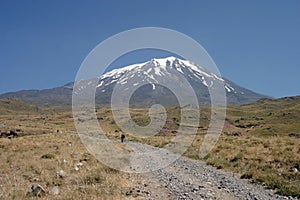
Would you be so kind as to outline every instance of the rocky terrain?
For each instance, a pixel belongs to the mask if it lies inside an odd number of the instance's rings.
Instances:
[[[248,181],[244,179],[240,179],[236,174],[219,170],[211,166],[206,165],[204,162],[190,159],[185,157],[181,157],[167,167],[152,172],[139,174],[140,182],[140,186],[137,188],[132,188],[129,195],[140,194],[148,199],[189,199],[210,200],[214,199],[225,200],[252,200],[297,199],[290,197],[285,197],[275,194],[273,190],[268,190],[262,186],[252,184]],[[155,156],[144,157],[138,165],[140,167],[144,167],[148,169],[153,169],[157,167],[154,163],[166,157],[177,156],[170,152],[163,151],[161,155],[155,154],[150,154]],[[138,143],[128,142],[127,145],[140,153],[158,151],[162,152],[154,147]]]

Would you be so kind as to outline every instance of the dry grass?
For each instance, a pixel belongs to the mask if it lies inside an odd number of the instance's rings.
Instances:
[[[143,194],[130,193],[131,189],[140,185],[134,174],[123,173],[105,166],[89,154],[76,133],[70,108],[38,108],[34,106],[29,106],[17,100],[1,100],[0,105],[0,123],[6,127],[1,127],[1,131],[15,130],[21,129],[20,137],[11,139],[5,138],[0,138],[0,196],[4,199],[27,199],[36,198],[27,196],[27,192],[33,184],[39,184],[46,190],[46,194],[38,199],[130,199],[134,196],[144,199]],[[60,186],[60,195],[54,195],[49,192],[55,186]],[[117,145],[129,151],[125,146],[116,142]],[[56,173],[62,170],[64,173],[63,177]],[[82,163],[75,169],[78,163]]]
[[[24,197],[34,178],[38,178],[40,184],[48,190],[56,185],[60,185],[62,191],[59,197],[63,199],[94,199],[101,196],[102,200],[106,198],[122,199],[127,197],[129,189],[136,183],[129,180],[135,178],[134,175],[123,174],[104,166],[88,154],[75,133],[71,111],[65,108],[37,108],[22,104],[19,109],[15,110],[17,102],[13,102],[11,106],[0,103],[0,124],[6,124],[5,130],[20,128],[26,136],[15,139],[11,142],[7,139],[0,139],[0,157],[2,161],[0,165],[0,192],[10,199]],[[300,169],[300,138],[289,134],[300,135],[300,98],[273,101],[263,100],[256,103],[244,106],[230,106],[227,111],[226,123],[222,135],[212,151],[204,160],[209,164],[221,169],[239,173],[242,178],[247,178],[254,182],[265,185],[283,195],[300,196]],[[166,123],[164,129],[154,136],[146,138],[140,138],[127,133],[126,139],[146,143],[158,147],[162,147],[176,137],[176,131],[180,122],[180,115],[179,108],[167,108],[168,115],[167,120],[173,123]],[[210,108],[201,108],[201,118],[196,137],[184,155],[199,160],[198,154],[203,138],[206,133],[210,116]],[[116,124],[110,110],[106,108],[97,109],[97,115],[102,128],[109,139],[119,139],[121,130]],[[133,108],[130,115],[137,124],[144,126],[149,123],[148,110],[137,108]],[[74,164],[84,157],[89,159],[78,172],[74,170]],[[56,174],[58,170],[64,170],[68,175],[64,178],[57,178]],[[55,130],[62,130],[64,134],[57,134]],[[57,198],[48,195],[44,198]],[[123,148],[122,144],[116,144]],[[67,162],[63,162],[64,158]]]
[[[1,161],[0,166],[0,191],[5,199],[23,199],[30,198],[26,194],[31,185],[36,183],[41,185],[48,191],[55,186],[59,186],[61,191],[58,197],[54,196],[50,194],[46,194],[42,199],[55,199],[59,197],[59,199],[113,199],[122,199],[126,198],[126,192],[135,184],[130,181],[131,175],[119,172],[103,165],[87,152],[85,148],[77,137],[77,135],[71,134],[46,134],[42,135],[33,135],[16,138],[11,141],[8,139],[0,139],[0,157]],[[66,173],[60,178],[56,173],[62,170]],[[84,165],[78,167],[78,171],[75,170],[75,165],[80,162]]]
[[[273,189],[279,194],[283,195],[300,197],[300,138],[296,135],[300,136],[300,97],[293,99],[283,99],[275,101],[271,100],[263,100],[253,104],[242,106],[229,106],[227,112],[227,116],[223,132],[218,142],[210,153],[203,159],[209,164],[221,169],[229,171],[233,171],[240,174],[241,178],[246,178],[252,181],[266,186],[266,188]],[[162,131],[154,136],[143,139],[135,137],[129,136],[128,139],[145,143],[158,147],[163,147],[171,141],[175,137],[172,131],[177,131],[180,117],[179,108],[168,108],[168,121],[174,121],[173,125],[165,124],[166,129]],[[184,155],[195,159],[199,159],[199,150],[206,132],[210,116],[209,108],[201,108],[201,118],[197,135]],[[115,123],[111,123],[113,119],[111,113],[107,110],[99,110],[97,113],[105,119],[100,121],[112,138],[117,138],[119,133],[114,131],[119,129]],[[147,110],[139,109],[131,109],[131,116],[135,122],[141,125],[147,125],[149,120]],[[295,133],[296,137],[292,136],[288,136]]]
[[[300,159],[300,142],[293,139],[287,136],[262,138],[254,136],[248,136],[244,135],[239,137],[223,135],[211,153],[205,158],[206,162],[218,168],[233,171],[239,173],[242,178],[250,179],[254,182],[261,184],[265,184],[267,188],[277,190],[277,192],[284,195],[299,196],[300,174],[296,169],[299,169]]]
[[[240,174],[242,178],[246,178],[256,183],[266,185],[267,188],[276,190],[278,194],[290,196],[300,197],[300,116],[300,97],[295,97],[276,100],[262,100],[254,104],[242,106],[232,106],[227,109],[227,117],[223,133],[215,147],[205,159],[206,162],[218,168],[236,172]],[[201,132],[199,136],[188,150],[185,155],[193,158],[197,158],[198,148],[202,143]]]

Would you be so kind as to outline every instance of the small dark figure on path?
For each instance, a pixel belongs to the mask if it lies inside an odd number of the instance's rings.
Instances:
[[[121,142],[123,143],[125,139],[125,134],[123,132],[121,135]]]

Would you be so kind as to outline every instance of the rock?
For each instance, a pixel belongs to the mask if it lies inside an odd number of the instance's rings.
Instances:
[[[295,167],[291,170],[294,172],[299,172],[299,170]]]
[[[66,174],[63,170],[61,170],[57,172],[57,176],[60,178],[64,178]]]
[[[81,162],[74,164],[79,167],[83,166],[83,163]]]
[[[33,184],[29,190],[28,189],[27,196],[35,197],[33,196],[35,196],[38,197],[36,196],[40,197],[44,195],[45,195],[46,191],[45,190],[42,186],[38,184],[34,184],[34,186]]]
[[[48,192],[52,195],[58,195],[60,192],[60,190],[59,186],[55,186]]]
[[[74,166],[74,168],[77,172],[78,170],[80,169],[78,168],[83,166],[83,163],[82,162],[78,162],[80,163],[76,163]]]

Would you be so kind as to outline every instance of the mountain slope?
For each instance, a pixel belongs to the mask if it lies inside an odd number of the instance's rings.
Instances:
[[[23,90],[15,92],[11,92],[0,95],[0,98],[10,98],[19,99],[27,103],[42,106],[49,106],[58,105],[56,106],[62,105],[67,106],[71,106],[72,88],[73,87],[68,87],[68,83],[67,85],[50,89],[38,90]]]
[[[97,90],[96,99],[98,103],[107,103],[113,89],[117,83],[125,90],[129,90],[133,87],[137,87],[142,86],[136,90],[131,99],[131,104],[136,106],[151,105],[157,103],[169,106],[178,104],[177,99],[172,92],[161,85],[162,82],[166,83],[167,78],[171,84],[175,85],[180,83],[180,79],[185,79],[190,83],[198,98],[200,105],[206,105],[210,103],[210,96],[209,89],[214,89],[218,82],[224,83],[228,104],[244,104],[253,102],[263,98],[267,98],[267,96],[261,95],[241,87],[230,81],[207,71],[203,68],[189,61],[183,60],[173,57],[166,57],[168,58],[153,59],[147,62],[133,65],[113,70],[99,77],[99,83],[97,86]],[[148,82],[150,84],[143,85],[144,82]]]
[[[218,81],[224,83],[228,104],[244,104],[253,102],[267,97],[239,86],[232,82],[207,71],[203,68],[189,61],[179,59],[175,57],[166,57],[168,58],[154,59],[147,62],[136,64],[113,70],[102,75],[98,79],[96,98],[97,104],[109,104],[112,92],[117,83],[127,90],[134,88],[136,89],[131,98],[130,103],[133,106],[148,106],[157,103],[167,106],[171,106],[178,105],[178,101],[173,92],[160,84],[167,81],[169,84],[174,85],[179,81],[183,79],[188,81],[196,94],[200,105],[208,105],[210,102],[210,97],[209,88],[213,88]],[[40,105],[71,105],[73,82],[60,87],[44,90],[26,90],[8,93],[0,95],[0,98],[15,98],[23,100],[25,102]],[[143,85],[145,83],[149,84]]]

